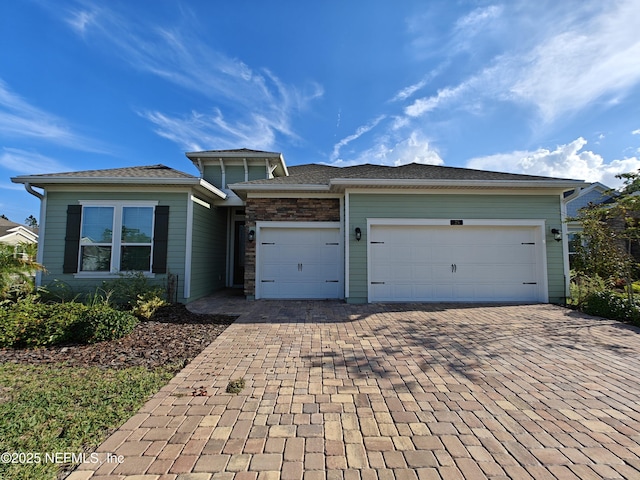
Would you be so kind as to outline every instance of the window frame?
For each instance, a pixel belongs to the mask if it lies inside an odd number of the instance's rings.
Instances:
[[[109,271],[82,271],[82,250],[83,246],[81,238],[77,254],[78,255],[77,272],[73,275],[77,278],[116,278],[123,274],[132,273],[141,273],[146,276],[152,278],[156,275],[152,272],[153,266],[154,243],[155,227],[155,211],[159,201],[140,201],[86,200],[82,200],[77,203],[82,207],[80,221],[80,232],[82,232],[84,218],[84,212],[86,207],[113,207],[113,229],[111,243],[111,254]],[[133,244],[122,240],[123,211],[125,207],[143,207],[152,208],[152,218],[151,241],[143,246],[150,246],[150,257],[148,270],[120,270],[122,251],[122,246],[134,246],[143,244]]]

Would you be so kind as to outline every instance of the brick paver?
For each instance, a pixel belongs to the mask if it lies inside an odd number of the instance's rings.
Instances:
[[[631,478],[640,478],[640,330],[616,322],[594,318],[552,305],[496,306],[391,304],[351,306],[340,302],[283,302],[257,301],[235,306],[242,316],[196,358],[134,416],[97,449],[102,458],[111,453],[124,456],[123,464],[83,464],[68,478],[82,480],[131,478],[187,480],[191,479],[282,480],[383,480]],[[238,396],[224,393],[229,379],[244,377],[247,386]],[[191,395],[203,386],[207,396]]]

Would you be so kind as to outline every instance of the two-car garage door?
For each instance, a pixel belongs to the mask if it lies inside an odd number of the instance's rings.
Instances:
[[[541,228],[530,226],[513,226],[371,225],[368,251],[369,253],[369,301],[453,301],[476,302],[503,301],[546,301],[546,289],[544,284],[543,251]]]
[[[419,302],[548,302],[546,280],[544,230],[542,225],[469,224],[461,225],[391,223],[374,223],[369,225],[367,241],[357,245],[367,248],[366,273],[368,302],[400,301]],[[339,224],[319,223],[272,225],[267,222],[259,228],[256,248],[256,298],[278,299],[344,298],[344,237]],[[351,275],[357,275],[357,265],[351,261]]]

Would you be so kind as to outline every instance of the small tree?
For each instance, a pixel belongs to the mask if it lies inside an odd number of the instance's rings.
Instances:
[[[6,299],[22,292],[30,292],[33,288],[33,276],[35,272],[44,270],[43,266],[34,261],[36,246],[35,244],[27,244],[15,246],[12,245],[0,244],[0,298]]]
[[[25,219],[25,225],[31,228],[37,228],[38,226],[38,222],[36,218],[32,215],[28,215],[30,216]]]

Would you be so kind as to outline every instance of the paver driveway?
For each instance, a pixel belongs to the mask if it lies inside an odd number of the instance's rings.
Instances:
[[[100,447],[99,452],[125,455],[124,463],[106,462],[94,472],[90,464],[83,465],[69,478],[198,479],[220,478],[241,480],[262,479],[359,480],[390,479],[575,479],[640,478],[640,331],[616,322],[587,317],[553,305],[510,306],[390,305],[352,306],[337,302],[257,302],[252,303],[243,315]],[[229,379],[244,378],[247,385],[239,396],[224,393]]]

